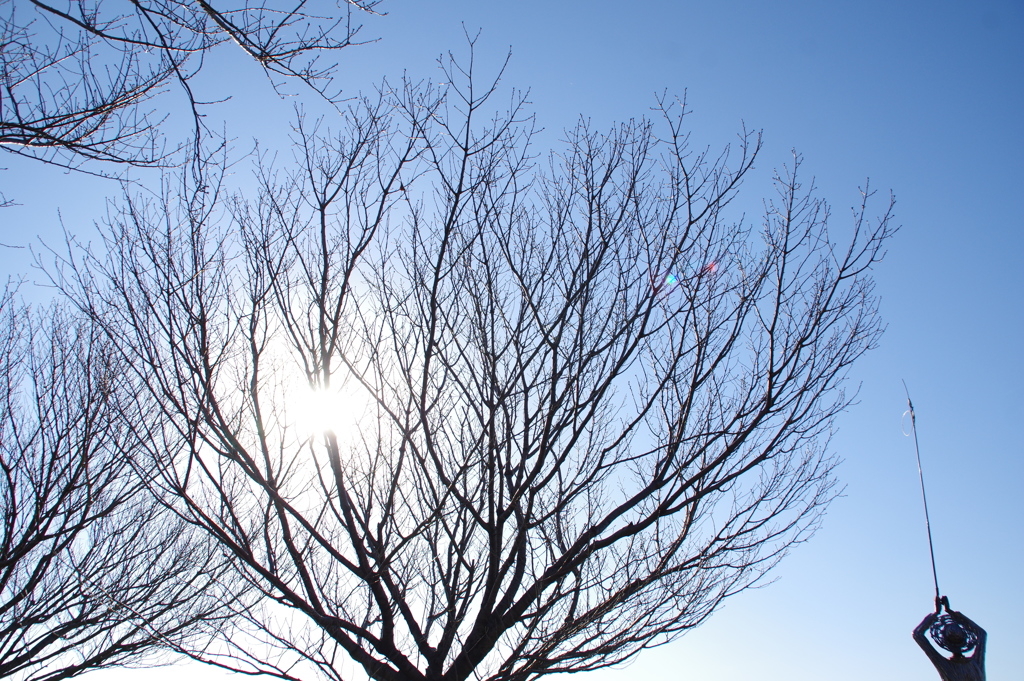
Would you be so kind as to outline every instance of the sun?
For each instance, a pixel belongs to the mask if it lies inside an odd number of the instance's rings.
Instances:
[[[289,409],[294,415],[294,422],[303,435],[316,436],[327,434],[339,435],[356,427],[366,405],[365,395],[360,395],[353,384],[354,380],[337,387],[328,387],[303,385],[296,388],[289,401]]]

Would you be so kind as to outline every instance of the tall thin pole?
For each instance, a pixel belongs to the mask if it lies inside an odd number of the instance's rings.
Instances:
[[[927,501],[919,446],[916,428],[916,418],[914,410],[905,381],[903,381],[908,403],[908,410],[911,417],[911,423],[917,459],[922,499],[924,511],[931,561],[935,590],[936,603],[938,604],[941,596],[938,582],[933,542]]]

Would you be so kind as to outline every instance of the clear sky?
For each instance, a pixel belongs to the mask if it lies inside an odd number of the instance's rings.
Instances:
[[[941,586],[956,607],[989,630],[989,679],[1024,679],[1020,657],[1024,620],[1015,612],[1024,602],[1024,448],[1021,444],[1024,316],[1022,252],[1024,248],[1024,3],[1020,0],[900,0],[686,0],[627,3],[598,0],[440,1],[388,0],[386,17],[367,22],[365,35],[381,41],[343,53],[342,85],[353,94],[386,76],[436,77],[434,60],[443,50],[463,50],[462,24],[480,36],[484,65],[496,66],[509,46],[514,54],[504,83],[529,90],[548,143],[583,114],[598,126],[647,113],[656,92],[688,93],[694,142],[718,147],[733,140],[741,125],[764,130],[766,145],[744,195],[752,213],[758,210],[773,168],[789,160],[792,147],[802,153],[840,228],[867,177],[880,192],[894,191],[901,228],[876,276],[888,330],[879,349],[856,365],[852,378],[861,384],[860,403],[841,418],[834,446],[845,462],[837,471],[846,493],[833,504],[819,533],[777,567],[775,584],[733,598],[701,628],[621,669],[590,674],[592,681],[614,681],[637,678],[706,681],[932,680],[938,677],[909,634],[932,605],[932,582],[912,439],[901,434],[905,379],[915,400]],[[1,156],[0,190],[23,205],[0,211],[0,243],[24,246],[37,234],[59,241],[58,208],[69,231],[86,235],[103,208],[103,197],[118,194],[115,184]],[[274,101],[267,87],[247,78],[245,67],[225,58],[220,71],[202,82],[206,95],[231,94],[235,99],[219,109],[241,148],[255,135],[268,142],[287,132],[291,104]],[[27,251],[0,248],[0,265],[10,273],[27,271]],[[134,673],[98,672],[91,679],[137,678]],[[195,681],[222,676],[200,668],[187,671]],[[181,668],[146,676],[181,679]]]

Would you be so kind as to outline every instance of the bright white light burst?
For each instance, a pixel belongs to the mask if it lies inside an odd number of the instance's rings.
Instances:
[[[338,388],[333,387],[329,388],[303,386],[294,391],[289,403],[289,410],[293,416],[293,420],[303,435],[319,435],[329,433],[339,436],[351,429],[355,428],[365,408],[365,397],[359,394],[349,383]]]

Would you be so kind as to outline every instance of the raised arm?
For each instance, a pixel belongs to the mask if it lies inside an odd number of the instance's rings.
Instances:
[[[945,666],[948,660],[935,649],[930,640],[926,637],[925,633],[937,620],[937,613],[929,613],[913,631],[913,637],[914,639],[936,667],[941,669]]]

